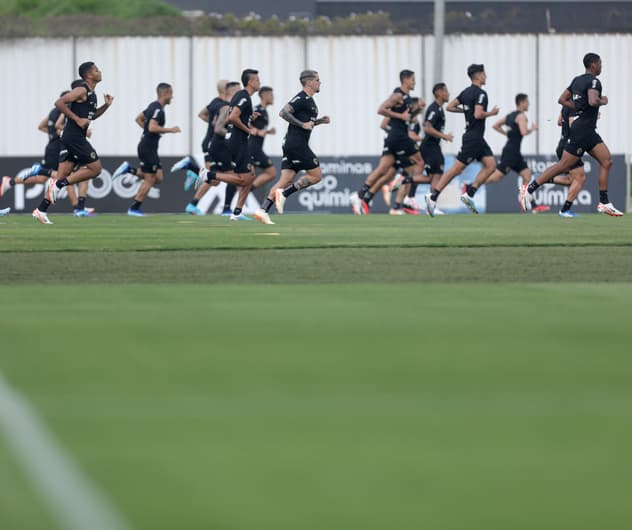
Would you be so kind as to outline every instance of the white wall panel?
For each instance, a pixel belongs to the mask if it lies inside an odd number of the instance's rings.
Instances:
[[[0,40],[0,69],[3,81],[0,87],[0,97],[5,104],[4,117],[8,125],[0,136],[0,153],[6,156],[34,156],[38,159],[42,157],[47,140],[46,136],[36,129],[40,121],[52,108],[61,91],[69,89],[73,74],[72,55],[72,39],[22,39],[18,40]]]

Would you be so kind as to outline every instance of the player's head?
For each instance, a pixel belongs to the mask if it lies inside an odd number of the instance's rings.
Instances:
[[[78,70],[79,77],[85,81],[92,81],[97,82],[101,81],[102,77],[101,72],[93,61],[83,62],[79,67]]]
[[[258,71],[253,69],[244,69],[241,76],[241,81],[244,88],[250,88],[254,92],[258,91],[261,85],[259,77]]]
[[[268,86],[262,86],[259,91],[259,95],[262,105],[272,105],[274,101],[274,93],[272,88]]]
[[[585,69],[595,75],[600,75],[602,66],[601,59],[599,55],[595,53],[588,53],[583,57],[583,62]]]
[[[485,70],[483,64],[471,64],[467,70],[467,74],[470,79],[474,82],[478,82],[482,85],[486,83],[486,75]]]
[[[529,102],[528,95],[523,93],[519,93],[515,96],[515,100],[516,108],[519,110],[523,111],[527,111],[529,107]]]
[[[171,85],[164,82],[162,82],[157,85],[156,90],[157,95],[158,99],[162,101],[163,104],[170,104],[173,97],[173,89]]]
[[[226,93],[226,87],[229,82],[228,80],[222,79],[217,82],[217,91],[220,98],[221,98],[225,97]]]
[[[422,109],[422,100],[419,99],[421,98],[415,97],[411,97],[408,101],[408,106],[411,117],[413,117],[420,113]]]
[[[435,84],[432,90],[433,96],[442,103],[445,103],[449,101],[449,92],[447,86],[443,81],[439,83]]]
[[[227,82],[225,89],[226,96],[228,100],[232,99],[232,98],[239,89],[241,83],[234,81],[232,82]]]
[[[413,90],[415,87],[415,74],[412,70],[405,69],[400,71],[399,78],[400,78],[400,82],[403,87],[408,90]]]
[[[318,93],[320,90],[321,83],[319,75],[317,71],[313,70],[303,70],[300,75],[299,78],[301,84],[304,88],[308,88],[310,90],[314,93]]]

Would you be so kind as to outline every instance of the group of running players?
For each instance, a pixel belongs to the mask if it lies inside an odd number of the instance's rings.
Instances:
[[[559,98],[562,108],[558,122],[563,131],[557,150],[559,161],[534,179],[521,153],[522,138],[537,129],[535,123],[529,127],[526,112],[529,107],[528,95],[520,93],[515,97],[516,109],[495,123],[492,128],[508,137],[498,165],[484,137],[486,119],[499,114],[498,106],[488,110],[488,95],[483,88],[487,79],[483,64],[471,64],[466,71],[472,83],[451,101],[446,83],[438,83],[433,88],[434,101],[429,105],[421,122],[417,117],[425,108],[424,100],[409,95],[415,87],[415,73],[409,69],[400,72],[400,84],[378,109],[386,135],[381,159],[358,192],[351,195],[352,210],[357,214],[369,214],[374,194],[382,190],[386,203],[391,205],[391,191],[398,192],[390,210],[391,215],[419,214],[421,209],[414,200],[418,184],[428,183],[431,190],[425,197],[426,213],[432,217],[442,213],[436,205],[440,192],[473,161],[480,161],[481,167],[473,182],[462,187],[460,199],[474,214],[478,212],[473,198],[481,185],[499,181],[512,170],[522,178],[518,202],[523,212],[545,211],[548,207],[536,205],[533,193],[544,183],[552,182],[569,187],[567,199],[558,215],[565,217],[576,217],[571,207],[585,181],[582,158],[586,151],[600,163],[598,212],[614,216],[624,215],[608,200],[608,176],[612,162],[609,150],[596,131],[599,107],[608,103],[597,76],[601,74],[601,58],[590,52],[584,58],[585,73],[575,78]],[[241,83],[223,80],[218,83],[218,95],[197,116],[208,124],[202,145],[206,165],[199,167],[191,155],[181,159],[171,168],[171,172],[184,171],[185,189],[195,188],[195,194],[184,210],[193,215],[203,215],[197,204],[211,186],[227,183],[223,214],[236,221],[249,219],[242,211],[249,192],[275,179],[277,172],[263,149],[264,136],[277,132],[269,124],[267,109],[274,101],[273,88],[261,85],[258,70],[247,69],[242,72]],[[76,216],[89,216],[94,212],[85,205],[89,180],[98,176],[102,168],[98,155],[88,140],[90,122],[100,117],[114,101],[107,93],[104,104],[98,107],[95,88],[102,78],[100,69],[91,61],[79,66],[79,79],[56,100],[55,107],[39,125],[49,136],[43,163],[34,164],[24,177],[3,177],[0,187],[0,197],[17,183],[45,183],[44,198],[31,215],[41,223],[52,224],[46,212],[65,187]],[[316,125],[331,123],[328,116],[319,117],[314,95],[320,91],[320,76],[315,70],[304,70],[299,77],[302,90],[281,109],[280,116],[289,123],[283,145],[281,175],[271,188],[261,208],[255,212],[254,218],[265,224],[274,224],[269,215],[273,205],[282,214],[287,197],[320,181],[322,177],[319,160],[309,147],[310,134]],[[134,201],[128,210],[130,216],[143,216],[142,205],[152,187],[163,182],[164,175],[158,151],[160,137],[164,134],[181,132],[179,127],[165,127],[165,107],[172,101],[173,89],[167,82],[157,85],[157,97],[135,120],[143,131],[137,149],[139,164],[136,168],[126,161],[115,170],[113,179],[128,173],[142,180]],[[460,150],[453,165],[445,172],[440,140],[453,142],[453,135],[444,133],[446,102],[448,112],[464,113],[466,126]],[[260,104],[253,108],[252,95],[259,93]],[[236,208],[230,208],[237,193]],[[295,181],[296,174],[305,172]]]

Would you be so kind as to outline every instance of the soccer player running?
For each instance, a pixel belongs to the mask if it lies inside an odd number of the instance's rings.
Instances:
[[[248,150],[248,137],[256,132],[250,121],[259,117],[253,110],[251,95],[260,90],[261,84],[257,69],[245,69],[241,76],[241,81],[244,88],[236,93],[231,100],[228,121],[230,126],[226,136],[228,148],[231,154],[232,172],[218,172],[213,175],[205,168],[201,168],[199,175],[202,181],[206,180],[210,182],[217,180],[238,186],[239,192],[236,206],[229,219],[235,221],[251,219],[241,213],[255,177]]]
[[[547,169],[530,184],[521,188],[520,201],[523,211],[527,211],[532,195],[540,186],[556,176],[569,171],[580,161],[583,154],[587,152],[600,163],[598,181],[600,198],[596,211],[612,216],[623,216],[622,212],[615,208],[608,198],[608,179],[612,161],[609,149],[596,131],[596,127],[600,107],[608,104],[608,96],[602,96],[602,86],[598,77],[603,69],[600,55],[588,52],[583,59],[585,73],[574,78],[568,88],[564,90],[557,102],[575,113],[577,117],[570,126],[569,136],[560,161]],[[580,190],[577,186],[570,186],[567,199],[559,213],[563,217],[576,217],[570,214],[572,204]]]
[[[249,152],[256,172],[257,168],[262,171],[256,178],[251,188],[251,191],[262,186],[271,181],[276,177],[276,170],[270,159],[263,149],[264,138],[269,134],[274,135],[276,132],[275,128],[268,128],[269,124],[269,119],[267,107],[274,103],[274,93],[272,88],[268,86],[264,86],[259,90],[260,104],[255,107],[254,112],[259,116],[252,120],[252,127],[256,130],[255,134],[250,136],[248,140]]]
[[[478,213],[473,198],[479,187],[486,181],[496,168],[495,160],[491,149],[484,138],[485,126],[485,121],[488,117],[498,115],[499,109],[495,105],[491,111],[487,111],[488,105],[488,95],[481,87],[486,84],[486,75],[483,64],[473,64],[468,67],[467,72],[472,84],[447,105],[448,112],[465,113],[466,129],[462,137],[462,147],[453,166],[441,176],[438,183],[425,198],[428,216],[435,217],[436,202],[440,193],[449,183],[453,178],[461,174],[466,167],[475,160],[482,162],[482,167],[477,175],[473,184],[468,184],[460,200],[474,213]]]
[[[532,174],[521,152],[521,144],[524,137],[537,130],[537,126],[534,122],[529,128],[526,113],[529,108],[529,100],[527,94],[520,93],[515,96],[516,109],[499,120],[493,126],[494,130],[507,137],[507,141],[502,151],[499,164],[486,183],[499,182],[508,173],[513,170],[522,178],[523,185],[527,185],[531,180]],[[534,213],[548,211],[548,206],[537,206],[535,200],[531,200],[531,209]]]
[[[254,217],[264,224],[274,224],[268,214],[274,203],[279,214],[283,214],[285,201],[291,195],[321,181],[322,175],[319,160],[308,145],[312,130],[316,126],[330,123],[329,116],[318,117],[318,109],[313,96],[320,91],[321,82],[318,72],[311,70],[303,70],[300,75],[299,79],[303,88],[297,95],[286,104],[280,112],[280,117],[289,123],[283,146],[282,169],[280,178],[271,189],[262,207],[255,212]],[[293,183],[295,177],[299,171],[306,171],[297,181]]]
[[[166,117],[164,107],[170,104],[173,97],[173,88],[169,83],[161,82],[156,86],[157,99],[149,104],[143,111],[136,116],[135,121],[143,131],[137,150],[140,166],[139,168],[133,167],[125,160],[113,174],[113,178],[117,178],[121,175],[127,173],[137,176],[142,182],[135,197],[135,201],[128,210],[128,215],[137,217],[144,216],[141,207],[149,192],[153,186],[162,183],[164,175],[158,152],[159,142],[162,134],[182,132],[179,126],[165,128]]]
[[[79,67],[79,75],[83,82],[55,102],[56,108],[68,118],[62,134],[57,178],[52,178],[46,183],[45,197],[40,204],[32,213],[33,217],[43,224],[52,224],[47,215],[47,211],[50,205],[55,203],[60,190],[67,186],[89,180],[98,176],[103,168],[96,152],[87,140],[86,136],[90,121],[99,118],[109,107],[113,101],[113,97],[108,94],[104,94],[105,102],[102,106],[97,108],[97,97],[94,91],[97,85],[102,79],[102,73],[93,62],[84,62]],[[77,171],[71,174],[75,165],[81,166]]]

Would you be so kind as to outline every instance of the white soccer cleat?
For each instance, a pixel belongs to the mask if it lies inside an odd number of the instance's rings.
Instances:
[[[275,224],[271,219],[268,213],[264,210],[260,208],[256,211],[255,212],[253,216],[255,220],[259,221],[264,224],[269,225],[273,225]]]
[[[44,196],[51,204],[55,203],[60,189],[56,185],[58,179],[52,178],[46,181],[45,192]]]
[[[531,210],[532,195],[528,191],[528,185],[520,185],[519,203],[522,213],[526,213]]]
[[[278,188],[275,191],[275,204],[277,211],[280,215],[284,213],[284,206],[286,201],[286,197],[283,194],[283,190],[282,190]]]
[[[350,194],[349,199],[351,204],[352,210],[355,215],[361,215],[363,214],[361,200],[357,192],[354,192]]]
[[[597,210],[599,213],[603,213],[607,215],[617,217],[625,215],[614,206],[611,202],[607,203],[608,204],[600,203],[597,206]]]
[[[434,215],[436,216],[447,215],[443,211],[436,207],[435,206]]]
[[[398,209],[392,208],[389,211],[389,215],[400,216],[405,215],[405,213],[402,209]]]
[[[0,197],[4,196],[11,187],[11,177],[7,176],[4,176],[0,185]]]
[[[46,212],[43,212],[36,208],[37,209],[33,210],[32,215],[36,220],[43,224],[54,224],[49,219]]]
[[[427,193],[424,198],[425,198],[426,206],[426,210],[427,214],[431,217],[435,217],[436,207],[436,202],[431,199],[431,194]]]
[[[10,213],[11,209],[10,207],[6,207],[8,208],[0,209],[0,217],[2,217],[7,215]]]
[[[477,214],[479,213],[476,207],[476,205],[472,197],[470,197],[467,193],[463,193],[460,197],[461,203],[462,201],[465,205],[472,213]]]

